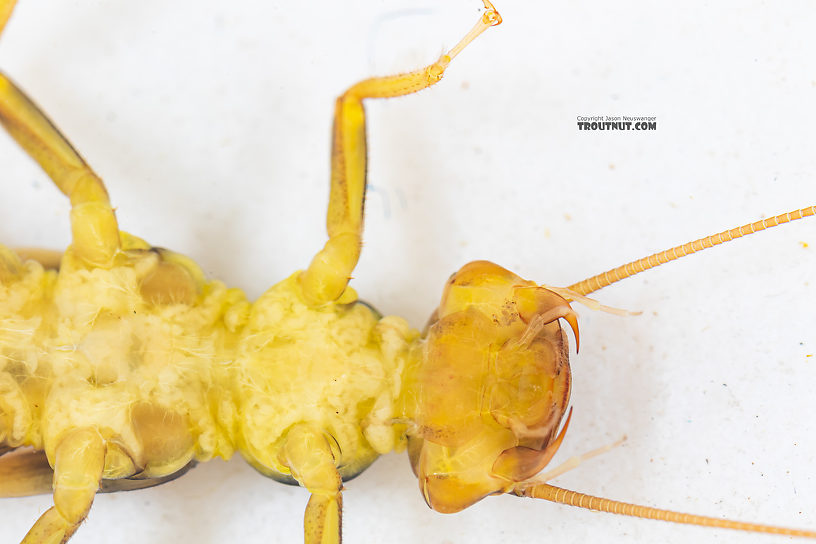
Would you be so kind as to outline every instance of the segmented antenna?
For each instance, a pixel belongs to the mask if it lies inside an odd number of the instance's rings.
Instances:
[[[805,208],[748,224],[678,246],[623,265],[566,287],[571,291],[584,295],[591,293],[633,275],[702,250],[760,231],[809,216],[816,215],[816,205]]]
[[[649,519],[663,520],[669,522],[761,533],[811,538],[816,538],[816,531],[794,529],[695,515],[637,505],[593,496],[568,490],[547,484],[543,483],[525,487],[521,487],[514,490],[515,495],[547,500],[553,502],[597,511]]]

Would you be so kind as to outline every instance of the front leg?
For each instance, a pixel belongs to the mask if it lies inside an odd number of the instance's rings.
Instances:
[[[53,486],[54,505],[41,516],[23,540],[21,544],[59,544],[67,542],[87,515],[99,486],[104,468],[106,449],[104,440],[97,430],[92,428],[85,428],[72,431],[61,440],[55,451],[55,460]]]
[[[326,433],[305,424],[293,426],[287,434],[282,453],[283,463],[290,468],[293,477],[312,494],[307,506],[304,519],[304,536],[305,544],[339,544],[341,539],[342,495],[342,480],[337,470],[331,446],[333,440]]]

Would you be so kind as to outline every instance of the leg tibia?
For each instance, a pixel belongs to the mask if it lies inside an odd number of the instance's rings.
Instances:
[[[35,104],[4,74],[0,73],[0,122],[9,133],[18,143],[45,171],[63,193],[72,198],[72,204],[76,203],[72,193],[79,192],[95,201],[107,201],[107,194],[102,183],[67,140]]]

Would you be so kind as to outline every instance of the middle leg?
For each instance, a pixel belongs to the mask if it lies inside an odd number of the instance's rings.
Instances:
[[[338,300],[345,293],[347,284],[360,256],[366,181],[366,145],[364,100],[370,98],[388,98],[412,94],[438,83],[452,59],[486,29],[501,23],[501,17],[488,0],[483,0],[487,8],[471,31],[454,47],[429,66],[403,74],[367,79],[354,85],[338,98],[335,107],[331,163],[331,184],[327,223],[329,239],[322,250],[314,257],[308,268],[301,274],[300,281],[306,301],[315,306]]]

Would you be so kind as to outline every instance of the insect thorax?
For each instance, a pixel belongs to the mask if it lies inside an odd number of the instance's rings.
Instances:
[[[344,304],[328,304],[317,308],[309,307],[301,297],[297,273],[270,289],[255,303],[243,333],[236,359],[235,391],[238,395],[240,449],[246,458],[262,472],[290,484],[289,469],[279,459],[280,445],[288,429],[298,424],[307,424],[324,433],[330,444],[341,475],[346,479],[357,475],[380,454],[393,450],[404,438],[392,423],[399,415],[397,404],[410,343],[418,336],[403,319],[391,316],[380,319],[369,307],[355,301]]]
[[[400,318],[379,318],[369,307],[354,303],[312,309],[302,302],[295,275],[271,288],[254,304],[249,303],[242,292],[215,281],[205,281],[195,265],[177,255],[136,247],[123,251],[122,262],[109,268],[88,268],[76,263],[68,250],[58,273],[34,262],[12,263],[15,270],[0,279],[0,446],[32,445],[52,457],[55,446],[68,430],[79,427],[96,427],[109,442],[105,477],[158,476],[177,471],[192,459],[229,458],[237,449],[264,474],[284,476],[289,470],[278,461],[278,446],[287,429],[300,422],[318,427],[333,441],[342,475],[352,476],[367,466],[378,454],[393,449],[401,438],[393,431],[394,407],[407,341],[417,335]],[[153,278],[172,264],[171,274],[182,274],[194,286],[188,301],[155,295]]]

